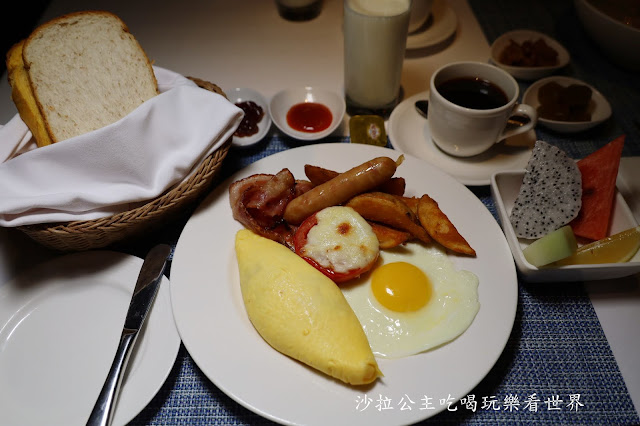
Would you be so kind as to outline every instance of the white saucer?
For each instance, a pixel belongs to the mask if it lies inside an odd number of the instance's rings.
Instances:
[[[406,49],[416,49],[429,47],[437,44],[445,40],[456,32],[457,24],[457,16],[445,0],[435,0],[432,9],[431,15],[424,26],[407,36]]]
[[[532,148],[535,143],[536,137],[534,130],[515,136],[497,144],[484,153],[471,157],[456,157],[446,154],[437,147],[432,140],[427,120],[417,112],[414,105],[416,100],[427,100],[430,92],[426,91],[410,97],[402,102],[392,111],[387,126],[387,130],[392,146],[397,150],[417,157],[427,161],[456,178],[459,182],[470,186],[489,185],[492,174],[498,171],[524,169],[530,157]]]
[[[140,258],[110,251],[95,251],[62,256],[36,266],[0,287],[0,411],[1,423],[17,426],[38,424],[75,425],[86,423],[107,375],[117,348],[132,292],[143,262]],[[113,421],[114,426],[127,424],[148,404],[164,383],[174,364],[181,342],[174,322],[169,293],[169,281],[164,277],[160,289],[132,354],[123,382]]]

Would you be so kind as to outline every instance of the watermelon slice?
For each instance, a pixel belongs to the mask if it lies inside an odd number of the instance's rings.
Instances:
[[[613,207],[616,185],[616,181],[625,135],[622,135],[588,156],[577,162],[578,167],[582,176],[582,207],[577,217],[570,223],[575,235],[593,240],[598,240],[607,237],[611,213]]]

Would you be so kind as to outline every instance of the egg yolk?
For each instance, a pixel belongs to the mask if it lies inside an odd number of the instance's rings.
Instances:
[[[396,312],[406,312],[418,310],[428,302],[432,294],[432,285],[429,279],[423,271],[417,267],[407,262],[395,262],[383,265],[375,269],[372,275],[371,285],[373,293],[377,300],[385,307]]]

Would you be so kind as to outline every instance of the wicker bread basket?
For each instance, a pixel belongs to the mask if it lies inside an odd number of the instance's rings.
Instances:
[[[168,190],[160,196],[137,208],[116,214],[108,217],[86,221],[75,221],[63,223],[55,223],[28,225],[17,228],[34,240],[45,246],[56,250],[68,252],[102,248],[116,242],[122,242],[130,238],[157,227],[164,225],[195,202],[210,186],[221,167],[222,163],[228,152],[231,142],[230,138],[219,149],[203,160],[194,173],[186,180]],[[226,96],[218,86],[209,82],[195,78],[188,77],[202,88]]]

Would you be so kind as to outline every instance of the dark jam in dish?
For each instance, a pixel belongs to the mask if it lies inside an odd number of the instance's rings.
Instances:
[[[233,136],[240,137],[245,137],[253,135],[258,132],[258,124],[262,119],[264,115],[263,109],[253,101],[245,101],[234,104],[243,110],[245,114],[239,126]]]
[[[286,119],[289,126],[294,130],[311,133],[319,132],[328,128],[332,121],[332,114],[328,107],[320,103],[308,102],[304,102],[292,106],[287,113]]]

